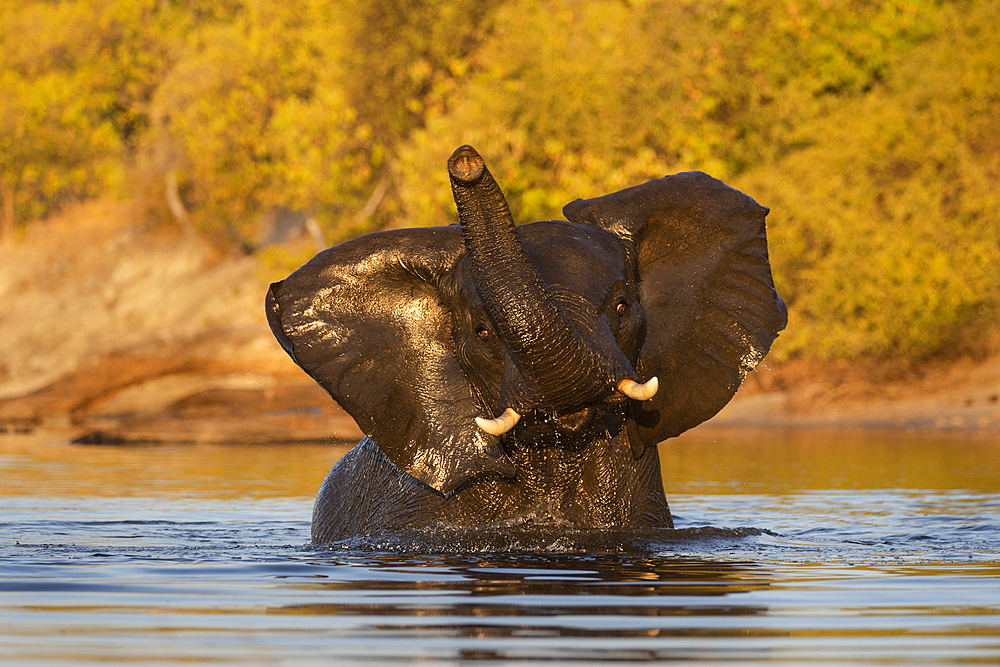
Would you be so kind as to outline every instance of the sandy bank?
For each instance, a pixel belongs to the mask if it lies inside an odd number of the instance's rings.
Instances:
[[[33,224],[25,241],[0,246],[0,296],[5,304],[0,321],[0,433],[42,431],[92,442],[229,442],[355,440],[361,435],[354,423],[288,358],[273,339],[262,314],[266,280],[254,257],[223,257],[202,240],[170,230],[145,229],[127,205],[92,201],[48,222]],[[735,400],[708,424],[714,428],[847,428],[969,431],[1000,436],[1000,357],[975,363],[964,361],[883,381],[835,368],[808,367],[772,360],[751,375]]]

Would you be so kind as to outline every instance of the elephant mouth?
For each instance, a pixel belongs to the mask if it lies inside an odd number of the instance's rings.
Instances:
[[[568,413],[553,413],[537,410],[525,415],[511,435],[517,440],[524,442],[550,442],[554,441],[575,442],[585,439],[588,434],[599,432],[609,427],[610,421],[617,415],[624,419],[625,402],[616,400],[588,406]]]
[[[597,413],[613,411],[617,407],[624,407],[628,400],[647,400],[656,394],[658,387],[658,379],[654,377],[642,384],[626,379],[619,383],[618,390],[606,398],[600,404],[587,406],[564,414],[549,413],[539,410],[534,411],[536,415],[528,422],[535,424],[544,422],[556,427],[558,431],[568,433],[579,433],[593,422]],[[523,430],[526,424],[521,423],[522,415],[508,407],[499,418],[493,419],[476,418],[476,422],[483,431],[501,437],[520,423]]]
[[[574,412],[564,415],[552,417],[552,420],[557,428],[561,431],[575,433],[581,431],[593,421],[597,409],[593,405]]]
[[[595,426],[607,427],[608,419],[618,415],[624,420],[624,412],[630,397],[616,392],[599,403],[593,404],[569,413],[549,415],[548,419],[557,430],[564,433],[577,434],[584,432]]]

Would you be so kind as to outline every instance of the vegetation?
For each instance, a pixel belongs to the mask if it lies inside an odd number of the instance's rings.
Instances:
[[[785,357],[916,360],[971,349],[1000,316],[1000,7],[990,0],[794,0],[790,2],[713,0],[425,0],[421,2],[328,0],[5,0],[0,10],[0,234],[8,236],[65,203],[111,190],[153,203],[153,215],[178,217],[230,246],[262,250],[257,229],[262,215],[276,207],[310,213],[330,243],[380,228],[445,224],[455,221],[444,165],[454,147],[471,142],[487,156],[520,221],[559,217],[562,204],[681,170],[701,169],[730,182],[773,209],[768,224],[776,281],[790,308],[791,322],[775,349]]]

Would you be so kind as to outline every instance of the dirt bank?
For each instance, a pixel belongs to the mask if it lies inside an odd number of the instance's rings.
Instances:
[[[289,360],[270,335],[262,310],[267,281],[254,257],[220,255],[204,241],[169,229],[147,229],[126,203],[90,202],[47,222],[34,224],[24,242],[0,245],[0,295],[4,304],[0,322],[0,432],[42,431],[89,442],[356,440],[361,434],[351,420]],[[972,431],[1000,436],[1000,357],[893,374],[841,365],[786,364],[775,360],[752,374],[734,402],[709,423],[715,427],[889,428]]]
[[[733,402],[710,422],[714,427],[752,427],[874,429],[903,429],[913,431],[973,432],[1000,436],[1000,356],[977,361],[964,360],[888,374],[885,369],[847,368],[837,364],[791,363],[769,362],[771,369],[759,369],[751,374]]]
[[[271,336],[262,311],[266,284],[254,257],[222,256],[204,241],[170,229],[147,229],[127,204],[92,201],[48,222],[33,224],[25,241],[0,246],[0,295],[5,305],[0,325],[0,431],[44,430],[90,441],[206,441],[317,440],[359,437],[357,427],[290,361]]]

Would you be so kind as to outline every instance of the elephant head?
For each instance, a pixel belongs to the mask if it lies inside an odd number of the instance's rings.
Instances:
[[[622,438],[636,460],[651,446],[711,418],[732,398],[748,371],[759,363],[786,322],[786,310],[773,285],[768,260],[763,208],[749,197],[697,171],[669,176],[598,198],[573,201],[562,210],[568,219],[515,226],[501,190],[476,150],[464,145],[447,162],[461,225],[377,232],[328,249],[268,291],[266,310],[272,331],[293,360],[323,386],[399,469],[445,496],[482,475],[516,476],[528,459],[518,453],[536,446],[573,448],[596,433]]]

